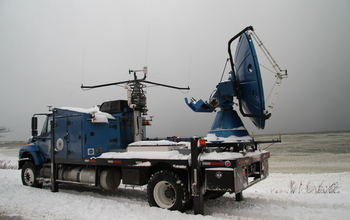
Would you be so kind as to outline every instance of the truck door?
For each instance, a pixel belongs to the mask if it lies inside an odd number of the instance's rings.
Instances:
[[[73,115],[75,116],[63,117],[57,117],[55,123],[56,123],[55,130],[55,145],[58,152],[56,155],[57,158],[82,158],[82,115]]]
[[[39,146],[40,152],[46,157],[44,158],[49,158],[50,151],[51,147],[51,125],[52,117],[51,115],[47,115],[45,122],[44,122],[42,130],[40,134],[37,138],[37,145]]]

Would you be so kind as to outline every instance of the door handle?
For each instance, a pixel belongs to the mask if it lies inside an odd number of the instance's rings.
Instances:
[[[69,142],[69,133],[67,133],[64,137],[64,141],[65,139],[68,144]]]

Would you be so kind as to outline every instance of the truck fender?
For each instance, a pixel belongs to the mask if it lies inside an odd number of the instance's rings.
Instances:
[[[18,168],[21,169],[26,161],[30,161],[32,160],[35,165],[40,165],[44,163],[44,158],[41,154],[38,146],[34,144],[30,144],[25,146],[20,149],[19,154]]]

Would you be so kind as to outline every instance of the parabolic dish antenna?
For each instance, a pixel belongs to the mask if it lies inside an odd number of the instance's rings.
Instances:
[[[231,65],[231,72],[228,81],[222,81],[222,77],[216,88],[210,97],[209,101],[196,100],[192,97],[190,101],[185,97],[186,104],[195,112],[213,112],[216,108],[220,108],[207,137],[209,141],[214,142],[242,142],[246,141],[249,135],[236,111],[233,108],[236,103],[235,96],[238,101],[239,110],[243,117],[249,117],[258,129],[264,129],[266,120],[270,118],[272,110],[282,79],[287,77],[287,71],[279,68],[279,67],[266,48],[254,32],[253,27],[249,26],[229,40],[228,45],[229,61]],[[262,78],[256,51],[253,43],[253,39],[257,42],[260,47],[275,71],[276,82],[267,100],[267,110],[265,107],[265,102]],[[232,41],[238,40],[235,50],[234,57],[231,51]],[[225,72],[226,64],[223,72]]]
[[[265,104],[264,93],[258,59],[251,37],[246,30],[240,37],[236,47],[235,55],[234,59],[235,67],[236,91],[238,92],[237,97],[240,103],[240,109],[242,114],[250,118],[257,128],[264,129],[265,125],[265,120],[270,117],[265,115]]]

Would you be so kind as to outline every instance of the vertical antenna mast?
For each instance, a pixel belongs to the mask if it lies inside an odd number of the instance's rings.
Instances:
[[[145,66],[147,66],[148,52],[149,42],[150,28],[150,26],[148,30],[147,43],[146,49],[145,62]]]
[[[158,86],[161,86],[174,89],[183,90],[189,90],[189,87],[185,88],[178,87],[164,84],[146,81],[148,70],[146,65],[142,70],[129,70],[129,74],[134,73],[134,79],[132,80],[98,85],[92,86],[81,85],[81,89],[89,89],[98,88],[115,85],[126,84],[125,87],[128,92],[127,96],[128,102],[129,107],[133,110],[134,114],[134,141],[142,141],[143,137],[143,132],[142,115],[147,115],[147,102],[145,93],[144,88],[146,87],[146,83]],[[137,79],[137,72],[143,72],[143,77]]]

